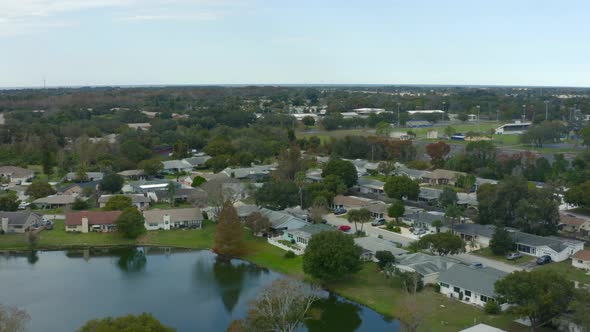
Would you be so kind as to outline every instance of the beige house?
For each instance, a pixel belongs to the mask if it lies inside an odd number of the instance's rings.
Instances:
[[[0,166],[0,178],[5,180],[12,184],[20,184],[28,181],[32,179],[35,173],[31,170],[20,167],[14,166]]]
[[[465,176],[467,173],[451,171],[442,169],[437,169],[430,172],[425,172],[422,176],[422,182],[432,185],[449,185],[454,186],[457,179],[461,175]]]
[[[572,266],[589,271],[590,271],[590,250],[581,250],[577,252],[572,256]]]
[[[81,211],[77,212],[71,212],[66,214],[65,223],[65,230],[68,232],[79,232],[83,233],[94,232],[110,232],[115,231],[116,228],[115,223],[117,219],[121,214],[121,211]]]
[[[144,211],[143,213],[145,221],[145,227],[149,230],[168,230],[176,228],[201,228],[203,219],[202,211],[198,208],[184,208],[182,209],[173,209],[165,210],[157,209]]]

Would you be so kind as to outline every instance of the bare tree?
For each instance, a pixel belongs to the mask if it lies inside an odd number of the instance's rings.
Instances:
[[[426,329],[426,318],[433,308],[430,300],[426,298],[429,294],[420,293],[415,294],[408,294],[403,297],[400,302],[397,309],[394,313],[395,316],[399,318],[402,323],[402,327],[401,331],[408,332],[415,332]]]
[[[269,286],[261,291],[257,299],[250,303],[249,311],[247,318],[239,323],[232,323],[231,326],[235,332],[240,328],[244,331],[260,332],[264,331],[277,332],[292,332],[297,330],[301,324],[306,318],[308,311],[312,305],[319,297],[319,288],[306,284],[293,279],[284,278],[275,281]]]
[[[30,317],[26,311],[13,307],[0,304],[0,331],[7,332],[26,332],[26,326],[30,320]]]

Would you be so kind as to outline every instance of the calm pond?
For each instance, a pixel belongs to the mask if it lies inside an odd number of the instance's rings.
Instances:
[[[208,251],[180,251],[161,248],[123,248],[117,249],[36,252],[0,254],[0,303],[19,307],[25,310],[33,317],[29,326],[31,331],[74,331],[88,320],[108,316],[119,316],[131,313],[151,312],[165,324],[175,328],[179,331],[225,331],[231,321],[245,317],[248,302],[255,298],[259,290],[282,275],[240,260],[234,260],[230,263],[217,260],[215,255]],[[304,331],[399,331],[399,323],[388,319],[368,308],[330,294],[316,304],[322,318],[306,322]]]

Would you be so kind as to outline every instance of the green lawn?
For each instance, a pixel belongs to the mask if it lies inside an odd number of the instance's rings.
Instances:
[[[538,269],[543,269],[555,271],[569,279],[590,285],[590,275],[586,274],[583,270],[576,268],[571,265],[571,259],[560,262],[554,262],[538,267]]]
[[[479,250],[473,251],[471,253],[476,255],[495,260],[500,261],[507,264],[516,265],[521,265],[529,263],[536,260],[537,258],[525,255],[517,260],[510,260],[506,259],[504,255],[497,255],[493,254],[490,248],[484,248]]]

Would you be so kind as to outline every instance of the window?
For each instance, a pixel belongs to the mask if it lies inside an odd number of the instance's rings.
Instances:
[[[448,288],[450,286],[448,284],[444,283],[443,284],[441,281],[440,286],[444,288]]]
[[[578,263],[582,264],[584,262],[582,260],[578,260]]]
[[[455,287],[453,288],[454,292],[459,293],[460,293],[460,288],[459,287]]]
[[[480,295],[480,300],[485,303],[487,303],[489,299],[489,298],[483,295]]]
[[[289,233],[287,234],[288,238],[293,239],[293,235]]]
[[[471,297],[471,291],[467,290],[466,289],[464,293],[466,297]]]

